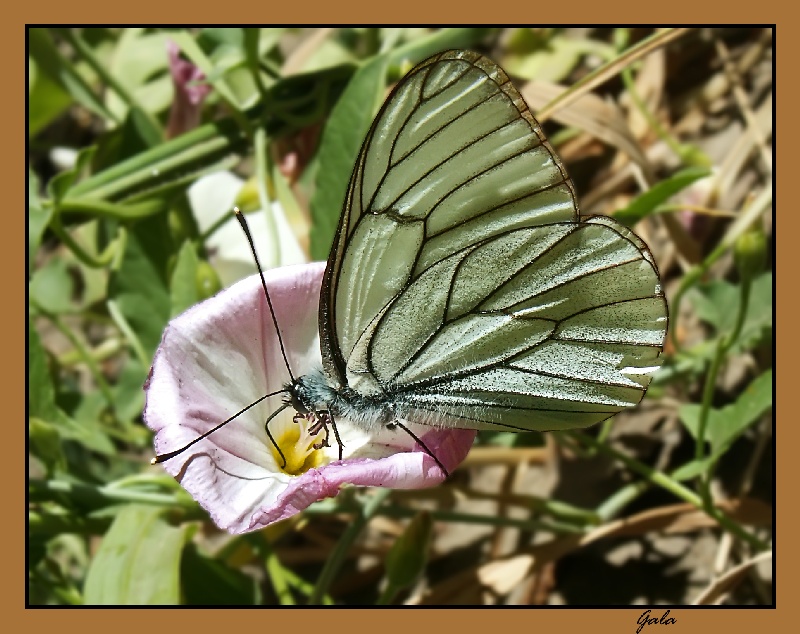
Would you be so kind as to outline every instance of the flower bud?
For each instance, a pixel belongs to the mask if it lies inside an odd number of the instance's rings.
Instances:
[[[242,213],[252,212],[261,208],[261,203],[259,197],[257,182],[255,177],[251,177],[243,183],[234,201],[234,206],[238,207]]]
[[[739,274],[742,281],[748,281],[753,279],[757,275],[764,270],[766,261],[767,243],[765,234],[760,226],[754,226],[740,236],[736,241],[734,245],[734,259]]]
[[[222,287],[219,276],[214,268],[206,260],[202,260],[198,262],[195,274],[195,281],[198,300],[202,300],[211,297],[220,291]]]

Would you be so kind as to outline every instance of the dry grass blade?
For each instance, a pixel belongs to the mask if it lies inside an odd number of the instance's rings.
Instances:
[[[590,73],[539,111],[537,117],[540,122],[547,120],[557,110],[564,107],[582,95],[618,74],[622,69],[655,50],[681,37],[690,31],[685,28],[662,31],[632,47],[616,59]]]
[[[772,158],[766,140],[766,132],[761,127],[754,114],[742,85],[740,76],[730,58],[730,54],[724,43],[718,38],[714,41],[718,54],[722,60],[733,89],[733,94],[737,102],[748,131],[751,136],[768,171],[772,172]]]
[[[458,468],[465,468],[497,464],[516,465],[522,462],[541,464],[547,462],[549,454],[548,449],[539,447],[529,448],[483,447],[477,446],[472,448],[464,461]]]
[[[714,520],[691,504],[682,503],[650,510],[597,527],[583,535],[570,535],[531,547],[522,552],[466,570],[433,588],[420,602],[424,604],[461,604],[479,600],[482,592],[487,591],[497,595],[506,594],[544,566],[571,552],[598,540],[611,537],[636,536],[656,532],[667,534],[687,533],[718,526]],[[772,508],[753,497],[722,502],[717,505],[738,522],[759,526],[769,526],[772,521]]]
[[[621,111],[614,103],[608,102],[595,94],[587,93],[563,105],[552,117],[560,123],[578,128],[620,150],[629,156],[647,175],[653,171],[632,133]],[[535,113],[556,99],[567,90],[558,85],[542,81],[532,81],[525,84],[520,91],[523,97]]]
[[[717,603],[721,600],[737,586],[745,577],[753,567],[772,558],[772,551],[766,551],[733,568],[711,583],[694,601],[694,605],[712,605]]]

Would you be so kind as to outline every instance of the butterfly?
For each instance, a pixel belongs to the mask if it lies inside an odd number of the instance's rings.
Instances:
[[[396,86],[374,120],[358,155],[323,279],[319,315],[322,370],[294,378],[286,385],[283,409],[290,407],[314,424],[316,432],[331,425],[342,450],[334,422],[343,416],[361,427],[398,426],[419,440],[402,422],[409,421],[443,427],[519,431],[568,429],[592,425],[640,402],[658,365],[667,327],[667,306],[654,259],[646,244],[628,228],[605,216],[581,217],[574,186],[517,89],[498,65],[473,51],[451,50],[432,56],[414,67]]]

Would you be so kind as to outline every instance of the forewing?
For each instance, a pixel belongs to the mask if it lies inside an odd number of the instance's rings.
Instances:
[[[479,253],[488,238],[506,235],[512,230],[577,220],[575,200],[571,183],[521,97],[502,70],[489,60],[468,51],[448,51],[422,62],[401,81],[384,104],[364,142],[354,170],[323,283],[320,312],[320,329],[324,368],[332,384],[347,385],[365,395],[385,392],[386,385],[369,370],[369,346],[378,324],[391,305],[425,274],[427,286],[452,263],[452,256],[472,249]],[[491,318],[482,326],[465,324],[464,336],[484,337],[479,331],[497,332],[497,319]],[[540,326],[518,322],[510,326],[524,340]],[[468,302],[468,293],[458,293],[460,299]],[[432,287],[426,291],[441,299]]]

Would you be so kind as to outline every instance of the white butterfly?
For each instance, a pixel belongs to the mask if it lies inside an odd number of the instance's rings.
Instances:
[[[372,125],[357,159],[323,281],[319,319],[323,371],[291,379],[284,407],[291,406],[323,428],[342,416],[361,426],[398,425],[405,419],[437,426],[522,431],[584,427],[603,420],[640,401],[658,364],[667,326],[667,308],[655,262],[645,243],[626,227],[607,217],[580,217],[572,183],[524,101],[501,68],[486,58],[470,51],[447,51],[425,60],[406,75],[391,94]]]

